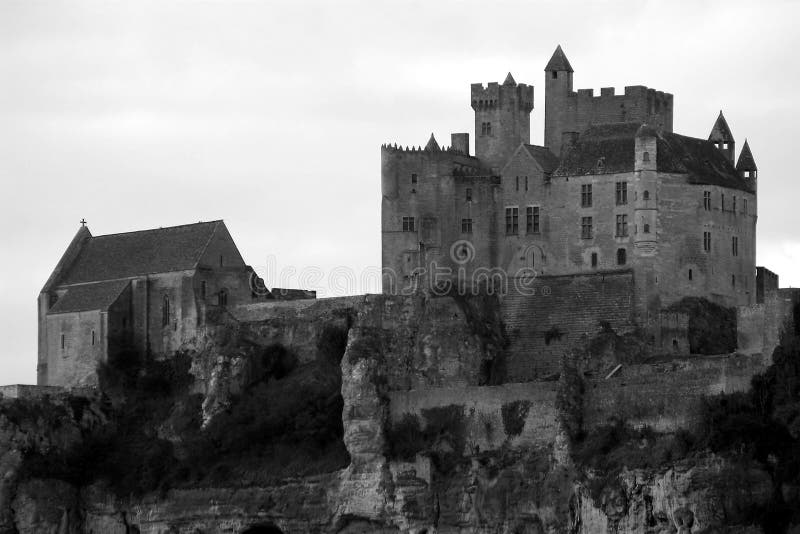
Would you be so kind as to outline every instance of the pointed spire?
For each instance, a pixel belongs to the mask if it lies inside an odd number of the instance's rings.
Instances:
[[[753,157],[747,140],[745,140],[744,144],[739,156],[738,161],[736,165],[736,170],[740,172],[745,171],[757,171],[757,167]]]
[[[544,70],[547,71],[559,71],[574,72],[569,62],[560,45],[558,45],[547,65]]]
[[[432,133],[428,142],[424,149],[427,151],[440,151],[440,147],[435,139],[434,134]]]
[[[710,141],[734,142],[733,136],[725,118],[721,109],[709,136]]]
[[[509,71],[505,80],[503,84],[503,85],[508,86],[514,86],[517,84],[516,83],[510,71]]]

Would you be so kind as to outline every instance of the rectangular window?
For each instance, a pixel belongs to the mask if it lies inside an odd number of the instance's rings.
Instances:
[[[594,268],[596,268],[598,264],[598,254],[595,252],[594,251],[591,255],[591,266]]]
[[[616,205],[627,205],[627,182],[616,182]]]
[[[61,333],[60,340],[61,349],[64,349],[65,347],[65,335]]]
[[[417,179],[417,175],[416,173],[412,173],[411,176],[411,183],[412,185],[416,185],[418,180]]]
[[[732,236],[731,240],[732,248],[732,255],[734,256],[738,256],[738,237],[736,236]]]
[[[747,200],[745,197],[743,200],[742,212],[743,214],[747,214],[748,210],[747,209]]]
[[[592,184],[586,184],[581,186],[581,207],[592,207]]]
[[[703,232],[703,250],[706,252],[710,252],[711,248],[711,233],[709,232]]]
[[[703,195],[703,202],[704,210],[708,211],[711,210],[711,192],[709,191],[704,191]]]
[[[516,176],[515,183],[515,187],[516,191],[519,191],[519,176]]]
[[[725,211],[725,195],[723,194],[721,194],[721,210],[724,211]]]
[[[489,122],[486,122],[482,123],[482,130],[481,128],[482,135],[491,135],[491,123]]]
[[[529,180],[528,176],[525,176],[525,191],[528,191],[529,185]]]
[[[592,217],[581,217],[581,237],[584,239],[590,239],[593,237],[592,228]]]
[[[526,209],[526,231],[528,234],[535,233],[540,233],[540,208],[537,206],[528,206]]]
[[[91,335],[91,344],[94,345],[95,345],[96,341],[96,334],[94,330],[92,330]]]
[[[518,234],[518,207],[506,207],[506,234],[513,235]]]
[[[628,226],[627,215],[616,215],[616,237],[624,237],[628,236]]]
[[[737,204],[737,199],[735,195],[733,196],[732,205],[732,211],[735,212],[736,212]]]
[[[402,227],[404,232],[416,232],[415,223],[415,217],[402,217]]]
[[[461,229],[462,233],[472,233],[472,219],[470,218],[466,218],[461,220]]]
[[[466,188],[466,196],[465,194],[466,201],[472,201],[472,189],[470,188]]]

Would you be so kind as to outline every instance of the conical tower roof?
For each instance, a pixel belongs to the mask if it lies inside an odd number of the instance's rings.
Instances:
[[[558,45],[547,65],[544,70],[547,71],[559,71],[574,72],[569,62],[560,45]]]
[[[709,136],[709,141],[715,141],[734,142],[734,138],[721,110]]]
[[[441,151],[440,147],[435,139],[434,134],[432,133],[428,142],[425,147],[425,150],[430,151]]]
[[[757,167],[753,157],[747,140],[745,140],[744,144],[739,156],[736,166],[736,171],[757,171]]]
[[[516,83],[510,71],[507,75],[503,84],[504,85],[516,85]]]

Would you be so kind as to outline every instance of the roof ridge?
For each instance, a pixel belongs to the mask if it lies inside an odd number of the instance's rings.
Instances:
[[[186,227],[203,225],[223,222],[223,218],[218,220],[206,221],[200,221],[196,223],[190,223],[179,225],[141,230],[136,230],[92,236],[92,239],[125,235],[130,234],[142,234],[150,232],[156,232]]]

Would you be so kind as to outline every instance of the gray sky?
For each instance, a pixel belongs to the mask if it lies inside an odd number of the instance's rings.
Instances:
[[[314,286],[326,295],[377,290],[377,283],[364,281],[380,266],[380,143],[424,145],[431,132],[448,145],[450,132],[473,132],[468,84],[503,80],[509,70],[517,81],[536,85],[531,141],[542,144],[544,66],[559,42],[575,70],[576,89],[641,84],[675,94],[675,132],[705,138],[722,108],[740,149],[747,136],[759,169],[758,263],[779,272],[783,286],[800,285],[800,243],[795,230],[800,224],[790,159],[796,152],[790,125],[800,122],[796,91],[800,81],[799,2],[676,1],[584,2],[400,2],[190,2],[186,1],[46,2],[6,0],[0,3],[0,183],[2,187],[0,254],[0,383],[36,382],[36,296],[84,217],[95,235],[224,218],[244,256],[271,284],[300,285]]]

